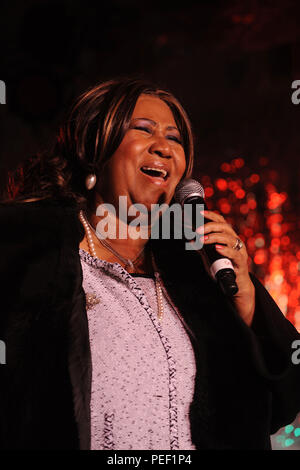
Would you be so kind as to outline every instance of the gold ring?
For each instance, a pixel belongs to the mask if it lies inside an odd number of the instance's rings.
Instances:
[[[236,242],[234,246],[232,248],[236,250],[240,250],[243,246],[243,242],[238,238],[236,238]]]

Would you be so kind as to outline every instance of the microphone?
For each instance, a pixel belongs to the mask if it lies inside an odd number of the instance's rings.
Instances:
[[[208,267],[212,276],[218,283],[223,293],[228,296],[232,296],[238,292],[238,288],[236,282],[236,275],[231,261],[216,251],[215,244],[202,245],[201,254]],[[185,179],[177,185],[174,196],[176,202],[178,202],[184,210],[184,204],[190,204],[192,207],[192,228],[195,232],[198,227],[197,227],[195,222],[196,218],[197,205],[202,204],[206,210],[207,208],[204,200],[205,194],[202,185],[197,181],[193,179]],[[205,223],[210,221],[204,218],[204,223]]]

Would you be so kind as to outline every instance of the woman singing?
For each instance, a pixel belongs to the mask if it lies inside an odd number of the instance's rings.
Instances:
[[[0,442],[3,449],[181,450],[208,449],[270,449],[270,435],[293,420],[300,409],[300,367],[291,360],[293,344],[300,336],[256,278],[248,272],[247,251],[234,230],[221,215],[206,210],[203,244],[217,243],[216,249],[231,261],[234,267],[238,292],[230,301],[210,277],[197,251],[185,249],[185,240],[172,238],[152,239],[149,215],[153,204],[171,205],[177,184],[193,172],[193,136],[189,120],[183,108],[173,95],[141,80],[120,79],[98,84],[78,98],[61,128],[53,151],[25,161],[10,179],[7,198],[1,204],[1,270],[2,280],[0,338],[6,344],[6,363],[0,366]],[[133,236],[131,207],[139,204],[146,208],[138,236]],[[104,221],[115,225],[116,230],[105,238]],[[127,221],[120,214],[120,196],[125,206]]]

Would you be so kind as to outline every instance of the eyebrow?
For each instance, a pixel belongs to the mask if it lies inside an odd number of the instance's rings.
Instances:
[[[134,118],[133,121],[139,120],[143,120],[147,121],[153,125],[154,126],[158,125],[157,124],[156,122],[151,119],[147,118],[139,117],[141,118]],[[168,125],[167,130],[175,130],[179,132],[180,133],[179,129],[177,127],[173,126],[169,126]]]

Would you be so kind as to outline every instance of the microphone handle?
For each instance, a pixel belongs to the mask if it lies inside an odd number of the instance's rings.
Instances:
[[[215,248],[215,244],[209,244],[204,246],[203,244],[202,253],[205,257],[210,270],[212,275],[216,280],[222,291],[226,296],[231,297],[238,292],[238,287],[236,283],[236,275],[232,265],[231,261],[226,258],[217,252]],[[205,210],[207,208],[205,202],[203,198],[198,197],[196,198],[192,198],[186,201],[185,203],[194,205],[195,209],[193,213],[192,227],[195,232],[196,229],[196,217],[195,213],[197,204],[203,204]],[[204,224],[205,224],[211,221],[205,218],[204,218]]]
[[[212,272],[211,268],[214,263],[218,264],[218,262],[222,263],[224,267],[222,267],[214,273],[211,272],[212,275],[216,280],[222,291],[226,296],[231,297],[238,292],[238,288],[236,282],[236,275],[234,270],[230,267],[226,267],[228,259],[223,257],[218,256],[218,251],[217,253],[213,243],[208,245],[204,245],[202,249],[202,254],[206,259],[208,267]]]

